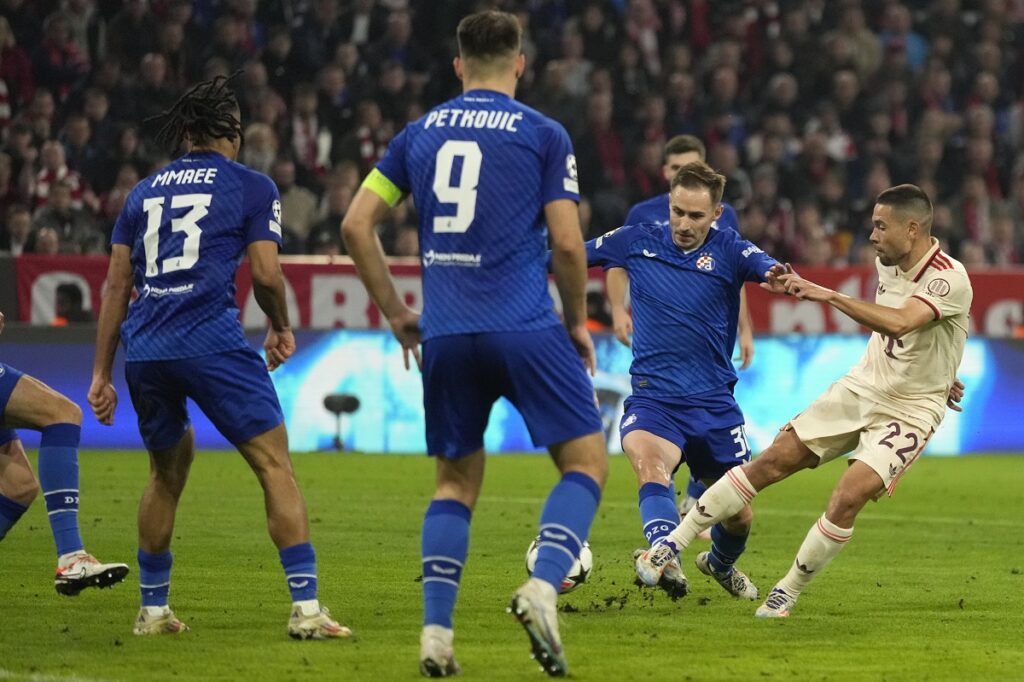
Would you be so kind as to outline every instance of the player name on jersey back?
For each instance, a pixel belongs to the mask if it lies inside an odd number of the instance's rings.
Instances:
[[[435,127],[469,128],[503,130],[514,133],[518,132],[517,125],[523,118],[523,112],[512,112],[505,110],[443,108],[432,110],[427,116],[424,123],[424,129]]]
[[[164,186],[171,184],[213,184],[219,168],[206,168],[166,170],[155,175],[151,183],[150,187]]]

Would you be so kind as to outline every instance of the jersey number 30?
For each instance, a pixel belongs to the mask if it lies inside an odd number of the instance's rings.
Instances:
[[[181,231],[186,233],[181,256],[166,258],[158,265],[159,242],[160,238],[159,232],[163,217],[163,210],[166,197],[156,197],[144,199],[143,208],[147,215],[147,227],[143,240],[146,263],[145,277],[154,277],[162,273],[168,273],[192,268],[198,260],[201,231],[197,223],[208,214],[208,208],[212,199],[212,194],[184,194],[171,197],[171,209],[189,208],[187,212],[179,218],[173,218],[170,222],[172,231]]]
[[[475,216],[477,197],[477,187],[479,183],[482,155],[479,145],[474,141],[447,140],[438,150],[436,158],[436,167],[433,189],[439,203],[456,204],[456,214],[452,216],[435,216],[433,220],[433,231],[439,233],[463,233],[467,231]],[[456,158],[461,158],[462,165],[457,184],[453,184],[452,176]]]

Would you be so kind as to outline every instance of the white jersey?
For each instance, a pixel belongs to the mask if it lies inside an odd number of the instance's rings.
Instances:
[[[932,247],[919,262],[905,272],[894,266],[883,266],[877,259],[878,285],[875,303],[899,309],[912,297],[926,304],[934,312],[934,320],[896,340],[874,331],[871,336],[864,356],[839,382],[858,394],[892,409],[898,414],[927,428],[935,428],[944,416],[947,398],[963,355],[968,331],[968,318],[974,292],[964,266],[941,250],[936,240],[932,237]]]

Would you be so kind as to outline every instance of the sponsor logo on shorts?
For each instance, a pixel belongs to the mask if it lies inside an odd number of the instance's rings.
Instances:
[[[143,287],[142,298],[146,298],[150,297],[157,298],[167,296],[186,295],[191,294],[194,288],[194,283],[187,284],[164,288],[160,287],[154,287],[148,284]]]
[[[942,297],[947,295],[951,289],[950,284],[945,279],[939,278],[935,278],[929,282],[925,290],[932,295]]]
[[[627,417],[622,424],[622,428],[625,428],[631,425],[637,421],[637,416],[635,412]]]
[[[0,377],[2,377],[6,372],[6,368],[2,365],[0,365]]]
[[[425,252],[422,256],[423,267],[440,266],[480,267],[482,258],[481,254],[475,254],[455,252],[437,252],[432,249]]]

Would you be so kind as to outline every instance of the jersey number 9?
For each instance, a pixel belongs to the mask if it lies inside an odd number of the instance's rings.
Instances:
[[[438,201],[443,204],[456,204],[456,214],[452,216],[435,216],[433,220],[433,230],[437,233],[463,233],[467,231],[475,216],[478,186],[482,160],[482,153],[476,141],[447,140],[437,152],[435,175],[433,189]],[[463,159],[457,185],[451,182],[456,158]]]

